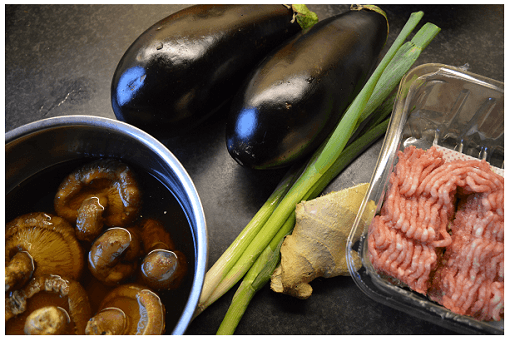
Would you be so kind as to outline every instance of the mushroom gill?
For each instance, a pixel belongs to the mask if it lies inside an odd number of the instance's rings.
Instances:
[[[5,301],[6,334],[22,334],[26,326],[29,333],[37,333],[38,328],[42,333],[84,334],[86,325],[92,314],[89,299],[84,288],[76,280],[54,275],[44,275],[35,277],[22,289],[10,292]],[[69,316],[69,321],[63,320],[64,312]]]
[[[78,239],[92,241],[99,235],[104,225],[111,227],[124,227],[136,220],[141,204],[141,195],[134,173],[126,164],[114,159],[99,159],[83,166],[67,176],[61,183],[54,199],[54,206],[56,213],[76,226]]]
[[[81,246],[75,236],[73,227],[66,221],[60,217],[42,212],[34,212],[17,217],[6,225],[5,236],[5,290],[9,291],[21,288],[31,277],[46,274],[60,275],[76,280],[80,278],[84,265],[84,254]]]
[[[164,333],[165,329],[165,308],[157,294],[146,287],[138,284],[124,284],[113,289],[103,300],[99,309],[99,313],[90,319],[86,328],[86,334],[91,335],[160,335]]]

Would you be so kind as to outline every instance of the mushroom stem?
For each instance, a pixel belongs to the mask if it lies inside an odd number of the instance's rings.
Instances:
[[[18,289],[22,287],[29,281],[33,274],[35,269],[35,265],[32,256],[28,252],[24,251],[20,251],[15,254],[8,262],[5,267],[5,292]]]
[[[143,283],[155,290],[169,290],[178,288],[187,271],[187,261],[185,256],[182,252],[175,250],[175,245],[169,233],[161,222],[154,219],[149,218],[143,220],[140,224],[144,251],[146,254],[142,262],[141,269],[141,276]]]
[[[114,307],[108,307],[99,312],[98,314],[91,318],[87,324],[85,331],[86,335],[121,335],[125,334],[128,329],[129,321],[124,311],[118,308]]]
[[[74,328],[66,330],[65,333],[78,334],[84,334],[86,323],[92,315],[89,300],[86,292],[79,282],[68,278],[64,278],[54,275],[34,276],[31,281],[22,289],[11,292],[5,299],[5,321],[12,325],[8,329],[11,331],[18,329],[20,322],[23,329],[24,321],[20,319],[13,318],[26,312],[31,315],[35,309],[41,307],[41,302],[46,307],[51,306],[58,307],[66,310],[66,314],[70,317],[70,323]],[[54,316],[52,311],[46,312],[40,311],[34,317],[34,321],[42,316]],[[66,302],[61,302],[63,298]]]
[[[27,317],[24,328],[25,335],[61,335],[68,334],[69,325],[71,320],[66,310],[60,307],[52,306],[47,306],[34,311]]]
[[[103,195],[98,195],[84,199],[78,211],[76,222],[76,235],[79,240],[92,241],[100,234],[103,228],[104,224],[103,212],[105,211],[108,203],[107,197]]]
[[[187,271],[187,262],[183,253],[179,251],[173,251],[161,249],[155,249],[145,256],[141,266],[141,278],[146,285],[155,290],[171,290],[179,287]]]
[[[62,218],[54,215],[43,212],[34,212],[16,217],[5,226],[5,264],[7,265],[11,261],[10,257],[15,255],[21,251],[27,251],[34,262],[34,272],[31,278],[45,274],[59,275],[76,280],[80,278],[84,265],[84,258],[83,249],[76,237],[74,227]],[[25,258],[24,263],[30,268],[31,265],[27,262],[26,257],[20,256]]]
[[[92,274],[100,281],[107,285],[113,285],[121,283],[130,277],[136,269],[137,265],[137,259],[141,251],[141,247],[135,231],[131,229],[119,228],[110,228],[97,238],[89,251],[88,262],[89,268]]]
[[[112,227],[125,227],[134,222],[138,215],[141,204],[141,194],[134,173],[126,164],[114,159],[99,159],[86,164],[76,170],[65,178],[60,185],[54,199],[54,208],[57,214],[71,223],[76,223],[79,216],[83,201],[93,197],[99,198],[100,205],[95,205],[89,209],[92,211],[91,221],[101,209],[101,205],[105,208],[101,215],[105,226]],[[82,216],[90,210],[83,208]]]

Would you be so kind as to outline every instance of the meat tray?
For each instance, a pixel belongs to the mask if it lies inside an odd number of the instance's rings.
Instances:
[[[504,83],[466,71],[467,65],[460,68],[441,64],[423,64],[410,71],[400,83],[391,120],[368,191],[361,206],[348,240],[347,247],[358,252],[362,259],[362,268],[356,269],[353,258],[348,251],[348,262],[350,274],[357,285],[366,295],[379,302],[459,333],[474,334],[504,334],[504,321],[492,322],[479,321],[473,318],[456,314],[430,300],[425,296],[411,291],[403,286],[398,286],[377,274],[370,262],[368,255],[367,234],[370,221],[381,209],[391,173],[396,162],[396,152],[412,145],[424,149],[434,146],[442,148],[455,158],[467,158],[474,157],[488,161],[495,171],[503,175],[504,161]]]

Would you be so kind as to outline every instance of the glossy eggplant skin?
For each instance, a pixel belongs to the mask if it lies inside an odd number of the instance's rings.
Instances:
[[[166,136],[191,129],[215,112],[221,105],[233,97],[248,74],[270,51],[301,30],[300,26],[293,20],[293,11],[282,5],[196,5],[184,9],[156,23],[138,37],[128,49],[120,60],[113,77],[111,89],[112,106],[117,119],[127,122],[158,136]]]
[[[298,34],[265,58],[249,77],[234,99],[227,118],[226,137],[227,148],[231,156],[240,164],[246,167],[256,169],[272,169],[286,167],[308,155],[317,148],[334,129],[347,107],[361,89],[374,69],[387,38],[388,26],[385,16],[375,12],[365,10],[357,11],[352,10],[321,21],[310,29]]]

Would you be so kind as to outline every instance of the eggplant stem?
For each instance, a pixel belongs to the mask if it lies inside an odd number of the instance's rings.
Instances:
[[[364,5],[354,4],[350,6],[350,10],[357,11],[364,10],[368,10],[373,11],[380,14],[386,19],[387,27],[387,33],[386,37],[390,36],[389,35],[389,22],[386,14],[380,7],[373,5]]]
[[[303,30],[307,29],[315,25],[318,21],[318,17],[316,13],[308,9],[306,5],[302,4],[292,4],[291,9],[292,7],[293,13],[293,18],[291,22],[297,21],[301,28]]]

